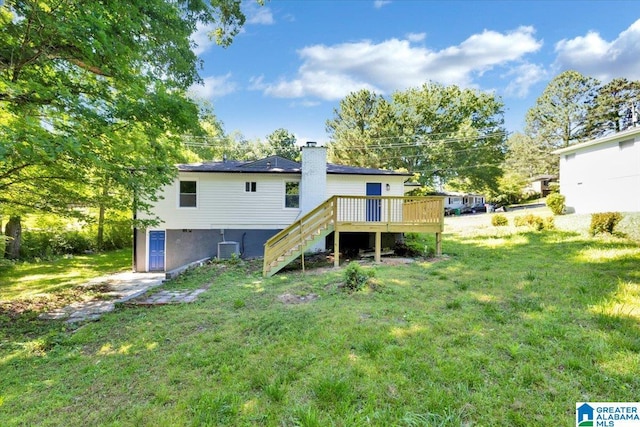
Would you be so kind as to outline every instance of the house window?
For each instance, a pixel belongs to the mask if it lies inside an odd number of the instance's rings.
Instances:
[[[256,192],[257,188],[257,183],[255,182],[245,182],[245,192]]]
[[[197,207],[197,181],[180,181],[179,207]]]
[[[285,208],[299,208],[299,182],[285,182]]]

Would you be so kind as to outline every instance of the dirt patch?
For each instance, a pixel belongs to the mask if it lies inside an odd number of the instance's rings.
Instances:
[[[295,295],[288,293],[278,296],[278,300],[285,304],[299,304],[308,303],[314,301],[320,297],[316,294],[311,293],[307,295]]]
[[[0,316],[7,316],[10,318],[15,318],[28,312],[37,313],[47,312],[55,310],[76,302],[104,299],[106,296],[102,294],[112,291],[107,282],[94,284],[75,286],[75,287],[50,294],[8,301],[0,301]]]

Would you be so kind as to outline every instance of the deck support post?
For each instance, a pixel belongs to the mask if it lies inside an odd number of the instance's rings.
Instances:
[[[338,231],[334,231],[334,266],[335,268],[339,267],[339,240],[340,232]]]
[[[375,233],[375,257],[374,259],[376,263],[380,263],[381,261],[381,231],[380,233],[379,231]]]
[[[442,254],[442,233],[435,233],[436,245],[436,254],[437,256],[441,256]]]

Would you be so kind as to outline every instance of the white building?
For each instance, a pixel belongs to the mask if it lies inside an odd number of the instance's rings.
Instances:
[[[565,196],[567,209],[578,213],[589,213],[613,211],[622,212],[635,212],[640,211],[640,126],[631,129],[555,151],[560,157],[560,193]]]
[[[261,256],[267,240],[333,195],[368,196],[404,196],[404,183],[412,174],[375,169],[326,164],[326,148],[311,145],[302,148],[302,163],[274,156],[252,162],[228,161],[178,165],[178,176],[174,182],[162,189],[160,200],[154,203],[150,216],[139,213],[141,219],[160,218],[157,227],[136,230],[134,256],[137,271],[169,271],[194,261],[217,256],[219,242],[237,242],[241,255],[248,257]]]

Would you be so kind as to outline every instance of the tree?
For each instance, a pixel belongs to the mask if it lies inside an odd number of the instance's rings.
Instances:
[[[382,96],[365,89],[356,92],[352,92],[340,101],[339,108],[334,109],[334,117],[326,121],[326,129],[331,141],[329,148],[329,158],[336,163],[357,166],[379,168],[386,167],[381,149],[393,146],[393,142],[398,138],[394,128],[394,118],[390,103]]]
[[[543,150],[543,144],[535,140],[530,136],[522,133],[516,132],[509,137],[507,141],[507,150],[505,158],[504,167],[505,171],[511,173],[518,174],[525,178],[529,178],[537,175],[548,174],[556,175],[558,172],[558,162],[557,157],[549,155],[547,151]]]
[[[138,200],[153,200],[157,188],[171,180],[174,172],[170,166],[180,155],[180,140],[176,135],[198,127],[198,107],[186,97],[186,89],[200,79],[197,72],[198,60],[191,48],[190,36],[199,24],[217,23],[215,36],[224,46],[229,44],[244,22],[239,0],[213,0],[210,5],[201,0],[166,1],[162,0],[117,0],[106,2],[81,2],[77,0],[9,0],[0,5],[0,30],[4,37],[0,49],[0,201],[4,210],[15,218],[26,212],[53,211],[69,214],[76,212],[72,207],[105,199],[103,184],[115,189],[111,199],[121,206],[132,207],[132,191],[138,195]]]
[[[295,136],[285,129],[279,128],[267,136],[267,143],[272,149],[274,154],[291,160],[295,160],[299,159],[299,151],[296,145],[296,140]]]
[[[527,113],[526,119],[527,125],[527,134],[539,141],[548,152],[558,148],[563,148],[581,141],[587,137],[586,127],[587,113],[595,95],[598,84],[596,79],[584,76],[576,71],[569,70],[562,73],[552,79],[534,105]]]
[[[393,93],[389,102],[379,95],[366,91],[351,94],[340,103],[340,108],[334,111],[334,118],[326,123],[331,139],[331,154],[336,162],[348,162],[362,166],[401,169],[419,173],[419,180],[423,185],[439,187],[447,183],[456,183],[458,187],[481,191],[487,188],[495,187],[504,153],[505,132],[503,128],[502,103],[492,95],[468,89],[431,83],[419,87]]]
[[[638,121],[637,113],[640,106],[640,81],[630,81],[624,78],[617,78],[598,88],[597,93],[592,103],[587,110],[587,135],[592,138],[596,138],[612,132],[618,132],[632,125],[634,116]]]

